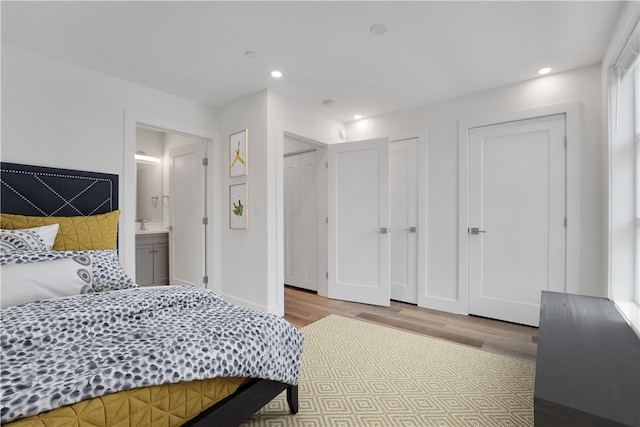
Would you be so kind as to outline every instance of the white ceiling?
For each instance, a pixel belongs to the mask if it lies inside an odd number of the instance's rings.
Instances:
[[[344,122],[352,121],[355,113],[368,117],[534,78],[539,67],[548,66],[559,72],[600,63],[624,2],[567,1],[497,2],[374,1],[196,2],[2,2],[2,41],[169,93],[218,107],[234,99],[268,88],[327,113]],[[374,36],[368,30],[375,23],[384,23],[388,28],[386,35]],[[285,75],[277,81],[268,75],[272,69],[280,69]],[[245,51],[257,52],[256,59],[246,59]],[[330,108],[321,104],[328,98],[335,102]]]

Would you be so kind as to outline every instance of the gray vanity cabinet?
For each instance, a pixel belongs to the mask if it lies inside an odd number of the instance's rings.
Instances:
[[[136,234],[136,281],[140,286],[151,285],[165,285],[169,284],[169,256],[168,233],[157,233]]]

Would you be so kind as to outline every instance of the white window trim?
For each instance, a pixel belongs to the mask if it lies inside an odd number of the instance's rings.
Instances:
[[[636,164],[639,136],[638,109],[640,80],[638,66],[633,70],[634,86],[634,107],[633,128],[629,136],[629,128],[619,129],[620,86],[621,82],[619,72],[612,64],[607,70],[608,116],[608,235],[608,274],[609,296],[623,316],[640,336],[640,291],[638,283],[638,237],[639,239],[637,202],[638,192],[636,186],[638,170]],[[632,134],[635,145],[627,145]],[[633,172],[629,173],[629,167],[633,167]],[[631,200],[632,206],[628,206]]]
[[[635,304],[636,328],[640,331],[640,244],[640,65],[636,65],[634,71],[634,91],[635,115],[634,119],[635,125],[635,133],[634,137],[635,147],[635,180],[634,184],[635,188],[635,237],[636,241],[635,250],[635,289],[634,300]]]

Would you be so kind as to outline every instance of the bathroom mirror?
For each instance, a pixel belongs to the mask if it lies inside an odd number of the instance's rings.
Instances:
[[[137,186],[137,207],[136,220],[145,220],[148,222],[163,222],[162,185],[163,178],[162,173],[162,165],[158,164],[136,162]]]

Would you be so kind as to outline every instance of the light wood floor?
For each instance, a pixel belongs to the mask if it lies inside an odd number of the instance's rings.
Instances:
[[[308,291],[285,286],[285,318],[296,327],[301,328],[330,314],[335,314],[370,322],[419,334],[451,341],[496,353],[535,361],[537,348],[538,328],[531,327],[479,317],[459,315],[422,308],[409,304],[392,301],[390,307],[381,307],[329,299]]]

